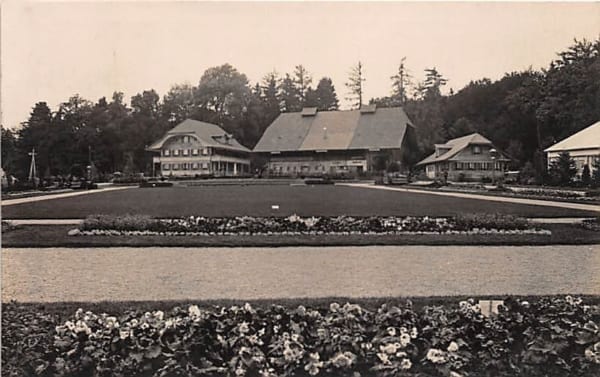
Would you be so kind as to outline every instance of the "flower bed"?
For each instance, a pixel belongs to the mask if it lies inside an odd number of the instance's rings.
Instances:
[[[408,301],[403,307],[384,304],[372,312],[355,304],[332,304],[327,308],[307,308],[300,306],[292,310],[277,305],[265,310],[255,309],[248,304],[241,307],[203,309],[194,305],[184,308],[176,307],[168,312],[156,311],[151,312],[127,311],[120,315],[97,314],[80,309],[65,322],[59,322],[55,316],[33,311],[21,311],[16,304],[5,304],[2,319],[3,375],[120,376],[163,376],[186,375],[237,376],[465,376],[600,376],[600,305],[584,305],[581,300],[568,296],[564,298],[544,298],[532,303],[509,298],[499,307],[497,316],[485,317],[472,299],[450,307],[432,306],[416,312]]]
[[[210,218],[193,216],[175,219],[155,219],[148,216],[135,215],[119,216],[89,216],[83,223],[79,229],[71,231],[70,235],[190,235],[194,236],[205,235],[303,235],[344,234],[465,234],[549,234],[551,232],[534,228],[524,219],[506,215],[485,215],[463,215],[450,218],[414,217],[353,217],[349,216],[327,217],[302,217],[295,215],[287,217],[238,217]]]

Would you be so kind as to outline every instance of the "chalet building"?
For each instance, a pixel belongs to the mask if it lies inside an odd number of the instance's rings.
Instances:
[[[568,152],[570,156],[575,162],[578,176],[581,176],[584,166],[588,165],[591,173],[593,171],[594,161],[600,157],[600,120],[586,128],[559,142],[545,149],[549,166],[562,152]]]
[[[452,181],[478,181],[485,178],[490,179],[502,177],[507,169],[510,159],[493,146],[492,142],[478,133],[468,135],[447,141],[445,144],[436,144],[434,153],[418,163],[417,166],[423,167],[428,178],[435,179],[442,179],[446,178]]]
[[[268,158],[267,168],[270,175],[279,176],[351,176],[382,169],[391,162],[399,163],[400,170],[408,170],[407,155],[415,149],[416,139],[414,127],[402,108],[377,108],[373,106],[363,106],[360,110],[340,111],[319,111],[315,108],[305,108],[300,112],[280,114],[267,129],[253,151]]]
[[[203,176],[239,176],[249,173],[250,157],[251,151],[237,142],[232,136],[216,125],[195,120],[187,119],[170,130],[159,140],[146,149],[157,154],[153,159],[153,175],[186,177]]]

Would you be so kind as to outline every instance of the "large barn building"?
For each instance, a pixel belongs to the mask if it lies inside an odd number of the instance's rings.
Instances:
[[[397,163],[401,171],[408,171],[410,155],[416,148],[415,128],[402,108],[377,108],[373,106],[363,106],[360,110],[340,111],[319,111],[315,108],[305,108],[300,112],[281,114],[267,129],[253,151],[268,158],[267,168],[270,175],[277,176],[351,176],[381,170],[393,162]]]
[[[210,123],[187,119],[166,133],[162,138],[151,145],[147,150],[158,154],[153,159],[153,175],[185,177],[206,176],[238,176],[249,174],[250,157],[251,151],[242,145],[229,134],[218,126]]]

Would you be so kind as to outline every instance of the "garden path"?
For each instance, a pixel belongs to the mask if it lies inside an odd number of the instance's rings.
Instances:
[[[503,295],[600,294],[600,247],[596,245],[561,246],[488,246],[405,246],[234,248],[129,248],[123,247],[101,248],[72,248],[2,249],[2,303],[13,299],[24,302],[128,300],[246,299],[314,297],[386,297],[390,296]]]
[[[44,195],[29,197],[13,199],[2,200],[1,203],[2,206],[16,205],[17,204],[28,203],[47,200],[63,198],[97,193],[113,191],[122,190],[136,187],[138,186],[119,186],[117,187],[110,187],[102,188],[91,190],[85,190],[70,192],[55,194]]]
[[[600,212],[600,205],[574,203],[545,200],[506,197],[485,195],[480,195],[472,193],[462,193],[425,190],[413,189],[402,187],[395,187],[361,183],[341,183],[336,185],[384,190],[396,191],[434,195],[462,198],[483,200],[499,202],[523,204],[554,207],[579,210]]]

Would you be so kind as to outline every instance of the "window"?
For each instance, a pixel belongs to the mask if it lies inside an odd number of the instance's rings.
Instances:
[[[179,164],[172,164],[172,170],[179,170]]]
[[[164,164],[162,164],[162,170],[166,170],[166,171],[170,170],[170,164],[166,163]]]
[[[199,152],[197,148],[193,149],[192,150],[192,155],[197,156]]]
[[[206,169],[205,170],[209,168],[209,164],[207,163],[202,163],[202,169]]]
[[[209,149],[207,148],[203,148],[202,151],[202,155],[208,155],[209,153]]]
[[[190,139],[190,137],[188,136],[184,136],[183,138],[183,142],[185,143],[189,143]]]
[[[474,147],[473,145],[473,154],[481,154],[481,146],[479,146],[475,145]]]
[[[170,150],[166,149],[163,150],[163,155],[166,156],[170,156]]]
[[[179,156],[179,149],[178,151],[177,149],[173,151],[173,155],[175,156]]]

